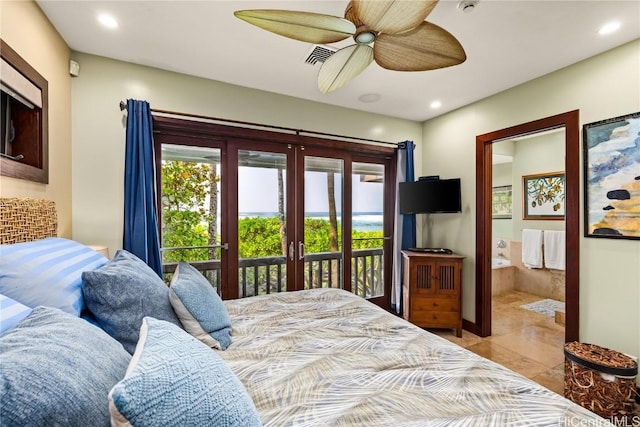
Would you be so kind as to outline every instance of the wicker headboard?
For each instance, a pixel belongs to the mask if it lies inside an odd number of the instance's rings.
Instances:
[[[50,200],[27,198],[0,198],[0,244],[8,244],[35,240],[44,238],[57,236],[57,218],[55,202]]]

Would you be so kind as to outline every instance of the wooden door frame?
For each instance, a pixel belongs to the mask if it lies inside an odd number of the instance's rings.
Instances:
[[[385,182],[389,183],[388,191],[385,185],[384,213],[389,212],[384,221],[384,236],[393,235],[395,202],[396,195],[394,184],[397,152],[395,146],[389,146],[332,139],[243,127],[230,126],[207,121],[200,121],[160,115],[153,115],[153,124],[155,141],[156,167],[160,171],[161,161],[161,143],[172,143],[189,145],[223,147],[221,164],[223,179],[222,197],[229,196],[222,204],[237,206],[237,195],[229,191],[230,182],[237,180],[237,153],[235,149],[228,150],[229,144],[233,145],[235,141],[243,141],[242,148],[255,147],[253,143],[266,144],[285,144],[289,149],[296,148],[293,161],[297,163],[298,151],[306,150],[322,157],[331,157],[331,153],[345,153],[335,156],[352,161],[360,161],[385,162],[386,168]],[[223,299],[238,298],[238,289],[225,273],[237,268],[237,262],[232,266],[228,260],[229,256],[223,256],[222,295]],[[386,302],[385,307],[390,306],[393,257],[391,256],[385,266],[385,284]],[[293,201],[301,190],[299,183],[303,183],[304,168],[296,167],[296,185],[293,190],[287,189],[288,201]],[[226,242],[237,241],[237,230],[222,230],[221,237]],[[385,241],[385,253],[392,254],[392,242]],[[159,172],[156,176],[156,188],[161,188],[161,177]],[[161,199],[158,191],[157,200],[158,213],[161,213]],[[351,163],[345,172],[351,180]],[[227,215],[237,214],[237,209],[231,212],[227,211]],[[344,191],[351,193],[350,184]],[[298,207],[291,207],[286,210],[291,212]],[[293,225],[288,222],[287,233]],[[351,215],[346,220],[351,221]]]
[[[475,300],[476,320],[475,324],[465,323],[474,334],[484,337],[491,335],[491,265],[492,233],[492,144],[496,141],[558,128],[565,128],[565,216],[566,238],[566,294],[566,314],[565,337],[566,342],[579,340],[579,323],[580,225],[580,174],[579,109],[476,136],[476,271],[475,277],[476,291]]]

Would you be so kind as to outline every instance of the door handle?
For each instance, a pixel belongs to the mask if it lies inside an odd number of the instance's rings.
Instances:
[[[300,240],[298,245],[299,247],[299,260],[303,260],[305,255],[304,254],[305,246],[303,242],[301,241]]]
[[[292,240],[289,245],[289,257],[291,261],[294,261],[295,250],[294,243]]]

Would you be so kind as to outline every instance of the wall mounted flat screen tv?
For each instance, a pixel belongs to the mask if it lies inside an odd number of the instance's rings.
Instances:
[[[452,179],[421,180],[413,182],[399,183],[399,204],[401,214],[440,213],[454,213],[461,212],[461,181],[459,177]]]

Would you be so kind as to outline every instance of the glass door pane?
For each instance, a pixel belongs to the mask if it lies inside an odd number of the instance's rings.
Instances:
[[[343,242],[342,238],[343,188],[343,160],[331,158],[304,156],[304,242],[299,241],[298,257],[304,260],[303,270],[304,284],[304,289],[319,288],[343,288]]]
[[[161,169],[162,187],[162,209],[161,213],[162,225],[161,245],[163,266],[165,273],[165,281],[170,281],[172,272],[179,261],[189,262],[201,271],[219,292],[221,281],[221,247],[220,233],[222,222],[220,206],[220,186],[221,182],[220,163],[220,149],[172,144],[162,144],[162,165]]]
[[[287,236],[287,199],[287,155],[283,153],[267,152],[251,150],[238,150],[238,256],[239,278],[239,297],[243,297],[287,291],[287,255],[289,251]]]
[[[357,295],[367,298],[372,298],[384,296],[384,234],[383,230],[384,206],[384,186],[385,168],[383,164],[352,162],[352,256],[351,291]]]

